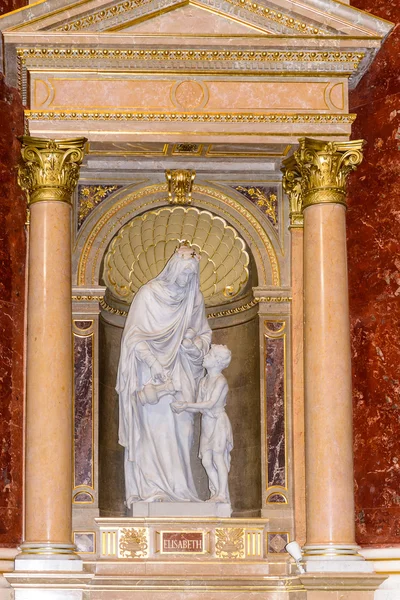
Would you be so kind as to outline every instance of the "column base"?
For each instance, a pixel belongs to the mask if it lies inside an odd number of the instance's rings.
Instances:
[[[303,560],[305,564],[307,573],[333,573],[337,572],[358,573],[374,573],[373,565],[364,559],[364,557],[358,553],[360,547],[354,544],[306,544],[303,549]]]
[[[36,543],[26,542],[20,546],[21,551],[15,558],[15,571],[38,571],[42,572],[55,571],[78,572],[82,571],[83,567],[82,560],[76,552],[76,548],[74,544],[64,544]]]

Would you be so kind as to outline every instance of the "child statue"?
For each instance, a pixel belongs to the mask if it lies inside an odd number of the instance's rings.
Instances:
[[[210,349],[203,359],[203,365],[208,372],[200,382],[197,403],[189,403],[181,400],[170,403],[171,409],[178,414],[184,411],[202,413],[201,430],[199,456],[206,471],[209,479],[209,488],[212,495],[207,502],[224,503],[229,503],[228,475],[230,468],[230,453],[233,447],[233,440],[231,424],[225,410],[228,388],[227,380],[222,373],[223,369],[227,368],[231,360],[231,352],[226,346],[212,344]]]

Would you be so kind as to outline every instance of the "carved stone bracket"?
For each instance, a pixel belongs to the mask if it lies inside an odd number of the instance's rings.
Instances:
[[[21,156],[23,160],[18,169],[18,181],[21,188],[26,191],[29,205],[41,201],[58,201],[71,203],[71,197],[79,178],[79,168],[84,155],[85,138],[79,138],[68,140],[58,141],[27,136],[20,137],[22,144]]]
[[[346,184],[348,175],[361,163],[363,158],[362,149],[364,144],[364,140],[358,140],[346,142],[328,142],[302,137],[299,141],[299,148],[294,154],[283,162],[283,187],[289,198],[291,227],[303,227],[303,210],[311,205],[322,203],[339,203],[346,206]]]
[[[196,174],[194,170],[184,170],[181,169],[177,170],[167,170],[165,173],[168,185],[168,196],[170,204],[190,204],[191,202],[192,187]]]

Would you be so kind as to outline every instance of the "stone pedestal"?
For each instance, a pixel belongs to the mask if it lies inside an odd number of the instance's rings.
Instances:
[[[133,503],[129,511],[131,517],[167,517],[171,518],[188,517],[218,517],[223,518],[230,517],[232,512],[231,505],[227,503],[196,502],[138,502]]]

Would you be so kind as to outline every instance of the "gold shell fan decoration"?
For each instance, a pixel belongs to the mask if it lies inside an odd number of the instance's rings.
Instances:
[[[211,306],[225,303],[239,294],[247,283],[249,275],[248,265],[249,259],[245,243],[239,236],[235,229],[228,225],[225,220],[206,211],[201,211],[193,207],[167,207],[154,211],[150,211],[134,218],[124,226],[113,240],[105,257],[103,278],[113,296],[129,304],[139,288],[160,273],[178,245],[186,240],[200,256],[200,286],[207,305]]]

